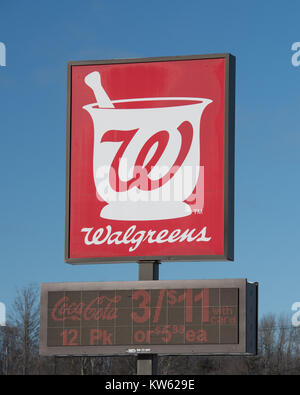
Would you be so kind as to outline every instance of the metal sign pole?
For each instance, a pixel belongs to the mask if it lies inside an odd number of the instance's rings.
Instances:
[[[156,375],[157,373],[158,361],[157,354],[142,354],[137,356],[137,375]],[[160,261],[150,260],[152,261],[138,261],[139,269],[139,281],[150,281],[159,279],[159,267]]]

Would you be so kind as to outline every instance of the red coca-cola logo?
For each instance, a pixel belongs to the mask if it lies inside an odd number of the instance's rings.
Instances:
[[[81,302],[77,303],[75,302],[71,302],[69,297],[65,296],[60,299],[57,302],[54,306],[51,312],[51,318],[55,321],[63,321],[67,320],[78,321],[84,320],[85,321],[96,320],[94,321],[104,320],[113,320],[117,318],[117,308],[115,305],[121,300],[121,296],[116,296],[112,298],[105,296],[100,296],[93,299],[88,303]]]

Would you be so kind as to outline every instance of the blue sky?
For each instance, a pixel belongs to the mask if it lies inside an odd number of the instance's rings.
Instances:
[[[160,268],[160,279],[245,278],[260,283],[259,313],[290,313],[292,303],[300,300],[299,229],[300,111],[300,68],[292,65],[292,44],[300,40],[299,20],[300,4],[297,0],[264,2],[255,0],[250,2],[213,0],[209,1],[191,0],[140,1],[64,0],[55,2],[47,0],[19,2],[14,1],[0,3],[0,42],[5,43],[7,52],[6,67],[0,67],[0,168],[1,180],[0,211],[0,301],[10,305],[17,289],[32,283],[67,281],[106,281],[137,280],[137,264],[71,266],[64,262],[65,145],[66,139],[66,63],[71,60],[103,59],[185,55],[230,52],[237,57],[236,127],[235,231],[235,261],[228,263],[163,263]]]

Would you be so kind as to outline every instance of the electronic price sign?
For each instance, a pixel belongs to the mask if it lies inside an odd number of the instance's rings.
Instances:
[[[244,280],[191,280],[187,281],[153,281],[98,283],[70,283],[42,284],[41,301],[41,354],[50,355],[107,355],[135,353],[181,354],[256,353],[257,295],[257,284],[252,284]]]

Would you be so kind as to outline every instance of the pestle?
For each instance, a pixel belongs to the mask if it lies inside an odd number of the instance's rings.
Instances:
[[[84,80],[87,86],[88,86],[92,89],[96,99],[97,104],[102,108],[114,108],[114,106],[103,87],[101,83],[101,78],[100,73],[95,71],[87,75]]]

